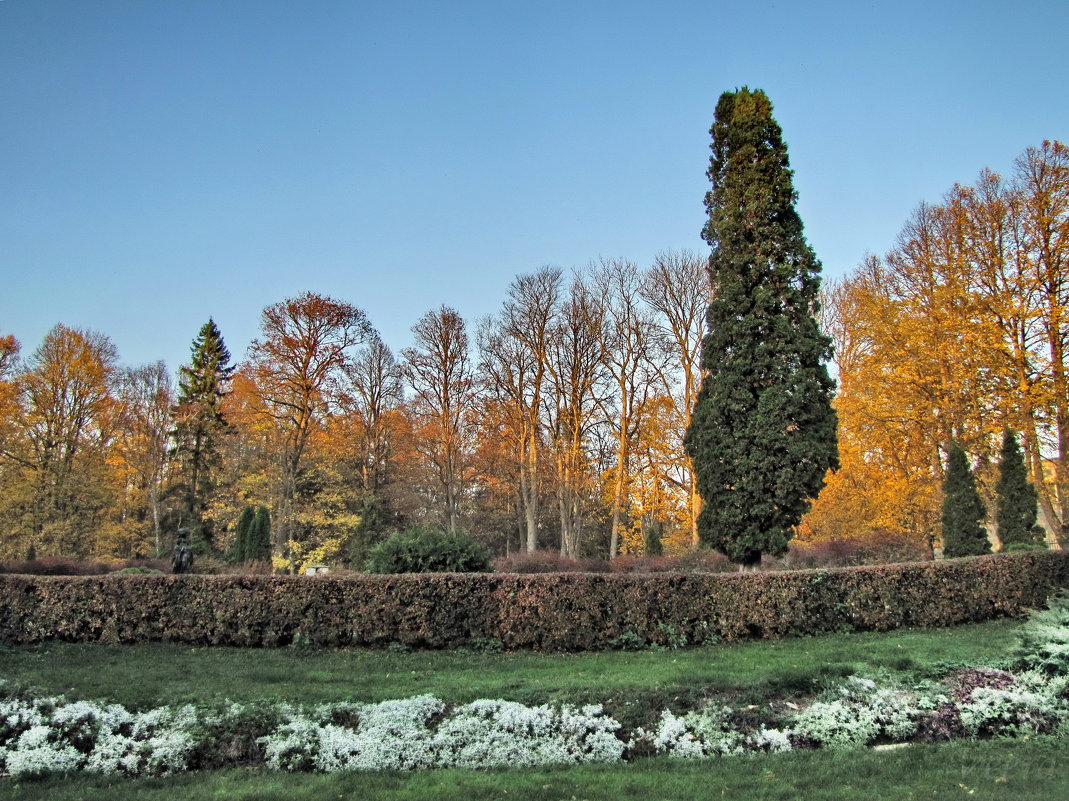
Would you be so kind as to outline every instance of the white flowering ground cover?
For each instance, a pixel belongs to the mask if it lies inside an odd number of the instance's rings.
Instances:
[[[1064,600],[1032,618],[1022,634],[1015,673],[985,669],[957,671],[944,681],[911,688],[885,686],[855,676],[802,708],[783,707],[760,717],[716,703],[679,714],[665,709],[654,727],[627,730],[599,706],[529,706],[504,700],[480,700],[450,708],[431,695],[373,703],[334,703],[311,706],[230,704],[221,709],[201,709],[189,705],[134,712],[119,705],[32,696],[0,688],[0,770],[18,779],[81,772],[110,775],[165,775],[235,761],[281,771],[375,771],[462,767],[469,768],[520,767],[617,762],[652,754],[688,759],[813,748],[839,749],[966,737],[1017,737],[1041,734],[1069,737],[1069,604]]]

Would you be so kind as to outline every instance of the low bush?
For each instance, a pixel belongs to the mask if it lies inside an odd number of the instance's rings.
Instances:
[[[1053,599],[1047,609],[1032,615],[1029,621],[1021,628],[1018,647],[1015,654],[1019,661],[1019,666],[1053,675],[1069,675],[1069,596],[1063,596]]]
[[[170,561],[162,559],[131,559],[115,561],[82,560],[65,557],[44,557],[28,560],[16,560],[0,561],[0,574],[48,575],[55,576],[77,576],[102,575],[132,568],[149,568],[161,572],[170,572]]]
[[[628,637],[654,646],[675,647],[751,637],[782,637],[838,631],[946,626],[1019,614],[1042,605],[1055,590],[1069,586],[1069,555],[1058,552],[999,555],[915,564],[808,571],[720,574],[444,574],[357,576],[99,576],[76,577],[0,576],[0,640],[21,643],[49,640],[123,642],[163,641],[240,646],[275,646],[301,642],[323,646],[388,645],[440,648],[492,640],[506,648],[569,651],[617,648]]]
[[[609,572],[610,564],[607,560],[589,559],[573,559],[560,555],[557,551],[543,550],[537,550],[515,554],[495,560],[493,566],[495,571],[501,573],[525,574],[548,573],[602,573]]]
[[[491,568],[489,552],[468,535],[460,532],[447,532],[433,528],[415,526],[393,534],[387,539],[372,548],[364,565],[365,572],[375,574],[488,572]]]
[[[117,575],[161,575],[164,571],[156,568],[144,566],[136,566],[122,568],[113,572]]]
[[[1043,543],[1029,542],[1015,542],[1005,545],[1002,549],[1003,553],[1029,552],[1036,551],[1043,551],[1047,550],[1047,546]]]
[[[570,559],[552,551],[542,550],[519,553],[494,561],[494,571],[501,573],[531,574],[536,573],[656,573],[671,572],[694,573],[719,573],[730,572],[737,569],[723,554],[707,549],[695,549],[678,556],[653,556],[622,554],[613,560],[591,559]]]
[[[768,559],[769,565],[788,569],[803,569],[827,567],[841,567],[923,561],[930,559],[930,551],[926,543],[917,538],[882,532],[875,536],[841,538],[809,542],[795,541],[791,543],[788,554],[780,560]]]
[[[688,550],[679,556],[645,556],[621,555],[609,563],[611,571],[617,573],[657,573],[670,572],[693,573],[724,573],[733,572],[738,569],[724,554],[705,548]]]

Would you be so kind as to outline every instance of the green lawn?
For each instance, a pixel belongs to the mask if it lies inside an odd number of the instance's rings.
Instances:
[[[52,643],[32,648],[0,646],[0,679],[36,692],[115,701],[138,708],[193,701],[213,705],[225,700],[314,702],[343,699],[373,701],[430,692],[453,704],[484,697],[536,702],[606,703],[607,711],[626,725],[651,722],[663,707],[695,708],[705,696],[726,695],[735,703],[812,693],[848,674],[860,673],[906,684],[943,674],[951,665],[1004,665],[1020,622],[1005,620],[940,630],[907,630],[727,644],[687,650],[559,654],[432,651],[195,648],[173,645],[116,646]],[[447,770],[412,773],[310,775],[234,770],[130,781],[87,775],[34,782],[0,779],[0,799],[210,799],[577,799],[812,799],[875,800],[963,798],[1048,801],[1069,796],[1069,766],[1065,741],[1039,738],[1021,741],[960,741],[936,746],[914,745],[898,750],[812,751],[685,762],[646,758],[627,764],[484,772]]]
[[[635,801],[702,801],[725,798],[741,801],[903,801],[915,799],[974,799],[978,801],[1052,801],[1069,798],[1069,768],[1065,741],[1042,738],[1025,741],[960,741],[937,746],[915,745],[901,750],[841,752],[818,751],[722,758],[699,763],[648,758],[631,764],[506,771],[441,770],[407,774],[286,774],[240,771],[185,774],[168,778],[125,780],[88,777],[17,783],[0,779],[0,801],[69,801],[100,798],[110,801],[203,801],[220,799],[258,801],[326,801],[330,799],[362,799],[388,801],[472,801],[513,799]]]
[[[906,630],[737,643],[674,651],[623,651],[562,654],[426,651],[199,648],[161,644],[130,646],[53,643],[34,648],[0,647],[0,679],[48,694],[64,694],[69,698],[107,699],[134,708],[189,702],[284,700],[308,703],[344,699],[373,701],[431,693],[452,704],[483,698],[500,698],[528,703],[603,701],[614,712],[629,717],[620,705],[693,706],[708,694],[728,694],[745,703],[773,696],[812,692],[841,677],[860,672],[909,681],[937,674],[948,664],[994,664],[1005,658],[1013,643],[1018,621],[1002,620],[948,629]]]

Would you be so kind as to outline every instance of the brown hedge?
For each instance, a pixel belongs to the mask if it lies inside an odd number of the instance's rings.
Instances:
[[[271,647],[303,642],[325,646],[384,645],[393,642],[432,649],[495,639],[505,647],[563,651],[611,648],[626,642],[698,644],[714,640],[813,634],[839,630],[886,630],[901,627],[935,627],[1016,615],[1043,604],[1052,591],[1069,586],[1069,554],[1025,552],[936,562],[823,570],[734,574],[439,574],[337,577],[203,576],[0,576],[0,640],[22,644],[47,640],[122,642],[167,641],[194,644]]]

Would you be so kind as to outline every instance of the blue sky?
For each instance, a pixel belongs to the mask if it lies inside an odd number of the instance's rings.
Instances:
[[[14,333],[29,354],[55,322],[108,333],[128,365],[163,359],[176,370],[201,324],[213,315],[236,358],[242,357],[265,305],[310,289],[363,307],[394,349],[408,345],[410,327],[425,311],[447,303],[472,322],[497,308],[514,276],[550,263],[570,269],[603,255],[648,263],[659,249],[707,249],[701,239],[710,125],[719,93],[745,84],[768,92],[788,144],[807,235],[830,277],[852,270],[866,252],[884,252],[918,202],[937,200],[955,182],[971,182],[983,166],[1006,172],[1023,149],[1049,139],[1069,140],[1069,108],[1064,57],[1069,5],[1063,2],[659,2],[276,2],[272,0],[3,0],[0,4],[0,334]]]

